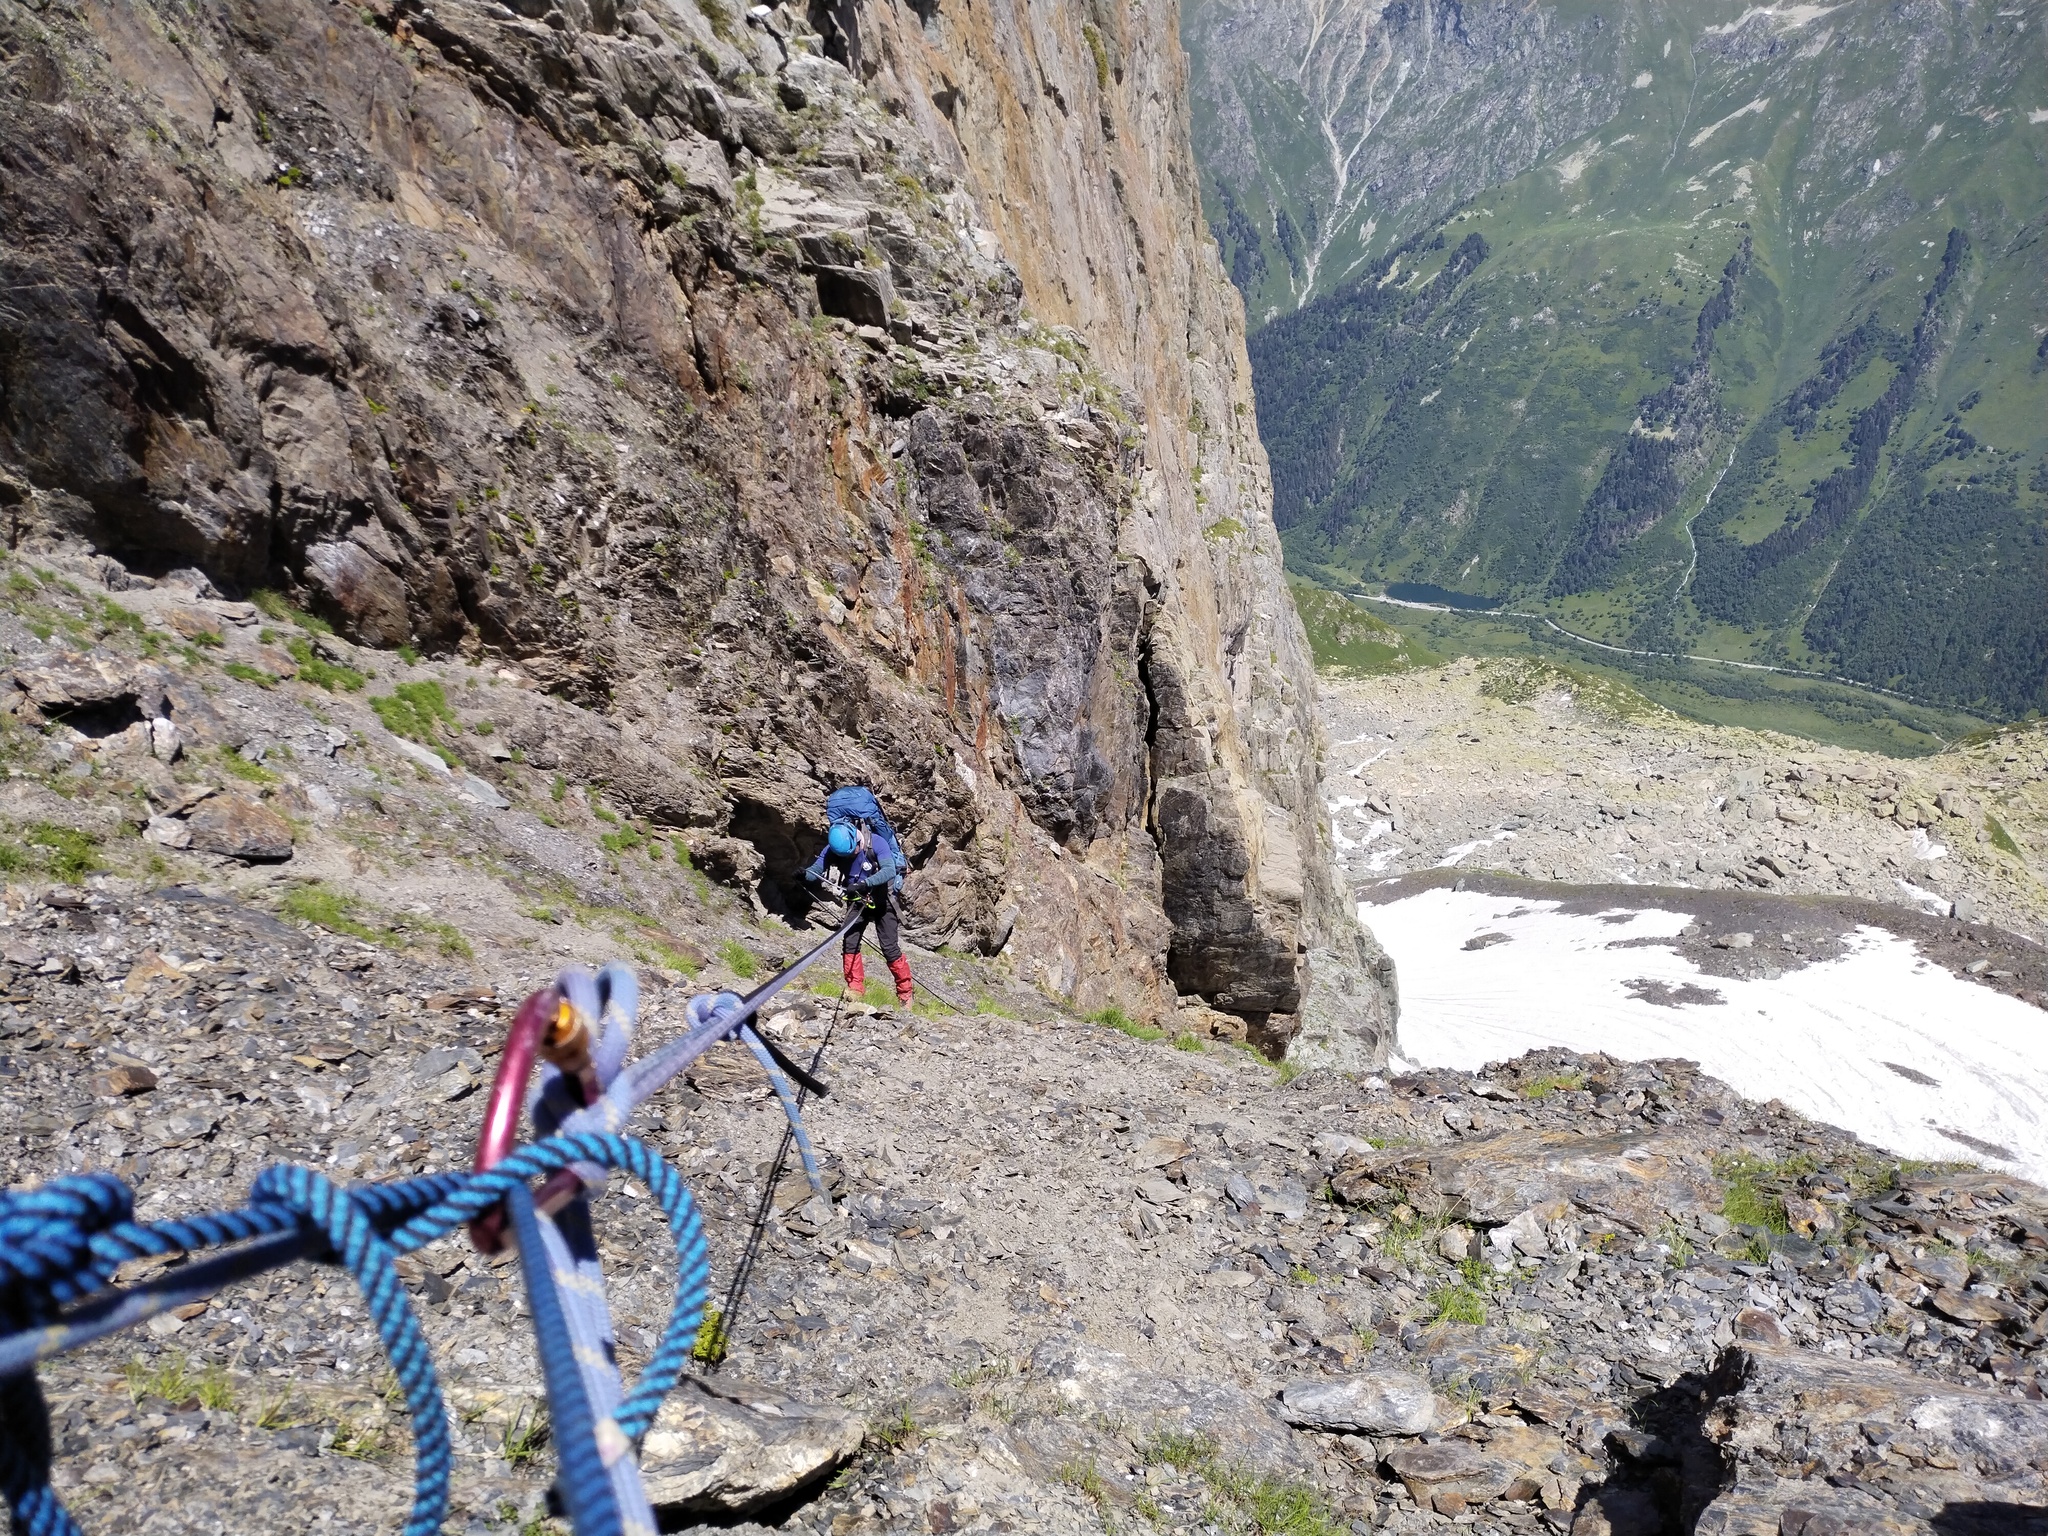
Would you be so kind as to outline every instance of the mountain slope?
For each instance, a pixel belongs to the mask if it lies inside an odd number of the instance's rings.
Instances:
[[[2041,270],[2048,133],[2039,121],[2042,7],[1690,9],[1682,15],[1630,3],[1577,14],[1612,44],[1613,112],[1596,126],[1442,218],[1432,208],[1442,186],[1410,191],[1421,227],[1372,253],[1360,276],[1255,332],[1252,351],[1262,430],[1275,467],[1276,515],[1296,569],[1334,583],[1414,580],[1536,609],[1595,639],[1824,670],[1994,716],[2048,706],[2048,470],[2048,291]],[[1541,50],[1498,50],[1487,63],[1491,106],[1534,101]],[[1530,11],[1531,38],[1557,36],[1568,15]]]
[[[372,1],[248,0],[197,8],[140,0],[45,9],[0,4],[0,502],[14,553],[75,560],[135,588],[171,577],[237,597],[275,588],[368,648],[492,660],[605,717],[620,743],[603,780],[629,814],[683,837],[701,866],[795,922],[811,905],[797,876],[822,834],[823,790],[868,781],[896,814],[932,893],[916,916],[929,938],[1008,955],[1033,984],[1085,1007],[1157,1017],[1191,994],[1234,1013],[1275,1053],[1304,1029],[1353,1065],[1378,1060],[1391,1036],[1391,993],[1327,867],[1308,648],[1287,598],[1249,399],[1238,306],[1203,231],[1186,137],[1175,15],[1106,4],[993,17],[842,3],[754,9],[713,0]],[[1101,269],[1038,262],[1044,230],[1063,248],[1130,243]],[[1227,543],[1202,535],[1221,510],[1241,532]]]

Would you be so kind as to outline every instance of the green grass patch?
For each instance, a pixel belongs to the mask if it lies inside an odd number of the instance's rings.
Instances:
[[[197,1368],[184,1353],[172,1352],[152,1364],[133,1357],[122,1369],[131,1403],[153,1397],[176,1406],[196,1401],[203,1407],[215,1411],[233,1411],[236,1397],[229,1377],[222,1365],[210,1364]]]
[[[728,939],[719,944],[718,953],[721,960],[732,974],[743,980],[754,980],[761,972],[761,962],[754,953],[736,939]]]
[[[1271,1475],[1243,1466],[1211,1460],[1199,1468],[1226,1527],[1262,1536],[1343,1536],[1345,1530],[1327,1496],[1311,1485]]]
[[[1101,1509],[1107,1503],[1107,1487],[1093,1457],[1084,1460],[1076,1459],[1062,1465],[1057,1474],[1059,1481],[1073,1488]]]
[[[1487,1314],[1484,1294],[1467,1280],[1452,1284],[1440,1284],[1429,1293],[1432,1323],[1450,1322],[1477,1326],[1486,1323]]]
[[[1992,846],[2001,852],[2014,857],[2023,857],[2022,850],[2016,841],[1995,816],[1987,814],[1985,820],[1986,831]]]
[[[501,1438],[501,1453],[507,1464],[516,1469],[528,1466],[537,1461],[552,1436],[546,1403],[534,1403],[522,1407],[504,1428]]]
[[[1557,1091],[1575,1091],[1584,1087],[1587,1080],[1583,1071],[1571,1070],[1563,1072],[1542,1075],[1523,1085],[1521,1092],[1525,1099],[1540,1100]]]
[[[333,932],[380,944],[388,942],[391,936],[387,930],[365,923],[354,915],[355,905],[353,899],[338,891],[316,882],[295,887],[286,893],[278,905],[282,915],[304,921]]]
[[[216,751],[216,761],[225,773],[244,782],[261,785],[273,785],[279,782],[278,775],[260,764],[252,762],[233,749],[223,746]]]
[[[867,1442],[885,1454],[891,1454],[914,1445],[920,1438],[921,1431],[907,1405],[900,1406],[871,1422],[867,1429]]]
[[[728,1342],[723,1315],[718,1309],[710,1308],[706,1310],[691,1352],[691,1358],[703,1363],[716,1363],[724,1360]]]
[[[369,701],[380,719],[393,734],[430,744],[436,739],[441,722],[455,724],[458,718],[447,700],[442,685],[430,679],[397,685],[391,695],[375,696]]]
[[[271,589],[260,589],[252,594],[251,601],[263,613],[276,622],[293,624],[306,631],[318,634],[332,634],[332,627],[326,621],[293,606],[283,594]]]
[[[1318,670],[1354,677],[1369,677],[1425,666],[1441,665],[1444,658],[1412,641],[1407,635],[1343,594],[1296,579],[1289,584]]]
[[[350,667],[329,662],[315,652],[309,640],[300,635],[286,639],[285,648],[298,666],[298,675],[301,680],[331,692],[358,692],[366,683],[365,675]]]
[[[32,861],[45,872],[66,883],[79,883],[86,875],[100,870],[103,865],[98,853],[99,839],[89,832],[45,821],[32,824],[23,835],[32,852],[24,862]]]
[[[223,664],[221,670],[229,676],[265,689],[274,688],[279,680],[274,675],[246,663],[231,660]]]
[[[1163,1029],[1132,1019],[1120,1005],[1109,1005],[1087,1016],[1090,1022],[1115,1030],[1140,1041],[1155,1041],[1167,1037]]]
[[[1782,1200],[1798,1178],[1817,1169],[1816,1159],[1804,1154],[1780,1161],[1774,1161],[1743,1155],[1725,1155],[1714,1160],[1713,1171],[1723,1184],[1722,1214],[1735,1225],[1761,1228],[1776,1235],[1790,1232],[1790,1225]]]
[[[1569,693],[1576,707],[1618,722],[1666,714],[1664,707],[1615,679],[1532,656],[1494,658],[1482,663],[1481,695],[1503,702],[1521,704],[1553,692]]]

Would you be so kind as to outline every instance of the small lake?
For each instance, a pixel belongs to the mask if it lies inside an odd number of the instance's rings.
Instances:
[[[1396,601],[1435,604],[1459,610],[1483,612],[1497,610],[1502,605],[1500,600],[1444,589],[1432,584],[1402,582],[1390,584],[1386,589],[1386,595]]]

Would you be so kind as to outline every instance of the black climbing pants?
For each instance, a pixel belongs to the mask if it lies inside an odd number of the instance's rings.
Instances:
[[[892,963],[901,957],[901,952],[898,915],[891,900],[885,895],[861,905],[861,914],[844,938],[842,948],[843,954],[852,955],[859,952],[868,924],[873,921],[878,942],[885,960]]]

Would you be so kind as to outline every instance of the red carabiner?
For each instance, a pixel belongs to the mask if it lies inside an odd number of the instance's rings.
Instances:
[[[552,984],[526,998],[510,1027],[481,1125],[474,1162],[474,1171],[486,1171],[508,1156],[515,1145],[528,1084],[541,1041],[556,1020],[563,1000],[559,989]],[[502,1250],[506,1216],[501,1207],[495,1207],[469,1222],[470,1239],[478,1251],[489,1254]]]

